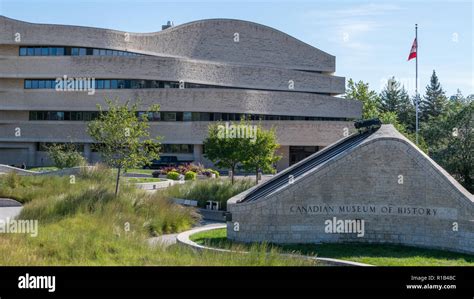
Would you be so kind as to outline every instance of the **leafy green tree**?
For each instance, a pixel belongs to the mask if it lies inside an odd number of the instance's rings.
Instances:
[[[130,104],[128,100],[125,104],[121,105],[116,101],[106,100],[108,107],[105,112],[99,104],[98,108],[100,112],[97,120],[89,122],[87,130],[90,135],[97,143],[95,147],[100,153],[105,163],[112,167],[117,168],[117,173],[115,193],[117,195],[119,191],[119,185],[121,170],[125,171],[131,168],[140,167],[148,164],[154,159],[159,159],[159,141],[162,137],[150,138],[148,119],[148,113],[156,112],[160,109],[158,105],[152,106],[149,111],[139,116],[137,111],[138,107],[138,103]]]
[[[351,79],[349,79],[346,91],[345,98],[350,99],[361,101],[363,105],[362,114],[363,119],[368,119],[377,117],[379,113],[379,97],[375,91],[369,89],[369,84],[362,81],[356,83]]]
[[[275,152],[279,146],[276,135],[275,129],[264,130],[259,123],[256,127],[256,139],[251,139],[247,138],[243,140],[245,152],[244,153],[244,159],[242,162],[244,169],[248,171],[255,171],[256,177],[256,183],[258,183],[258,174],[260,169],[263,172],[274,172],[273,166],[277,161],[281,159],[281,156],[276,155]],[[246,125],[251,126],[250,121]]]
[[[235,138],[227,136],[222,136],[222,128],[225,126],[220,122],[214,124],[210,124],[208,128],[208,136],[203,143],[205,150],[204,156],[207,158],[220,168],[231,169],[231,182],[234,183],[234,176],[237,165],[245,158],[244,154],[245,150],[244,145],[243,138]],[[231,125],[238,125],[238,123],[231,123]]]
[[[433,70],[429,85],[427,85],[425,95],[421,101],[420,106],[421,117],[424,122],[430,119],[428,118],[436,117],[443,113],[447,103],[447,98],[443,89],[442,88],[435,71]]]
[[[470,192],[474,192],[474,134],[473,130],[474,124],[474,102],[470,101],[463,104],[457,101],[450,101],[448,104],[444,113],[430,119],[422,125],[422,133],[429,145],[429,152],[431,157],[436,161],[452,175]]]
[[[75,145],[71,143],[63,144],[56,143],[48,146],[47,151],[48,155],[53,162],[56,167],[61,169],[79,166],[86,164],[86,162],[84,158],[81,154],[77,149]]]

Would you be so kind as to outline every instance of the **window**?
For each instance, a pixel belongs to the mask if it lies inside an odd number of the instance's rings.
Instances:
[[[79,48],[79,56],[86,56],[86,48]]]
[[[40,56],[41,54],[41,48],[39,47],[35,47],[34,50],[34,56]]]
[[[176,121],[176,113],[174,112],[163,112],[162,119],[165,121]]]
[[[34,48],[28,48],[27,51],[27,55],[30,56],[34,56],[34,50],[35,52]]]
[[[108,56],[112,56],[112,50],[106,50],[106,55]]]
[[[61,48],[57,48],[57,56],[64,56],[65,54],[65,48],[59,47]]]
[[[24,88],[27,89],[31,89],[32,87],[32,81],[30,80],[25,80],[24,83]]]
[[[104,49],[100,49],[100,56],[105,56],[106,54],[106,50]]]
[[[99,49],[93,49],[93,51],[92,55],[97,56],[101,55],[100,54],[100,53]]]
[[[57,48],[53,47],[51,48],[49,48],[50,55],[52,56],[56,56],[57,54]]]
[[[20,47],[20,50],[19,55],[22,56],[26,56],[27,54],[27,48],[25,47]]]
[[[49,56],[49,48],[45,47],[44,47],[42,48],[41,49],[41,55],[44,56]]]
[[[71,54],[72,56],[76,56],[79,55],[79,48],[72,48],[71,50]]]
[[[109,80],[111,81],[110,85],[112,89],[117,89],[118,87],[118,80]]]
[[[192,113],[190,112],[183,112],[183,121],[192,121]]]
[[[111,87],[111,80],[104,80],[104,89],[110,89]]]

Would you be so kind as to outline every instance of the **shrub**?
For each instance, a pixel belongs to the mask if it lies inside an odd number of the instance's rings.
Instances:
[[[179,173],[175,171],[171,171],[167,173],[166,177],[169,179],[175,180],[179,180],[180,173]]]
[[[81,154],[76,148],[73,144],[53,144],[48,147],[47,151],[50,158],[53,162],[56,167],[61,169],[74,167],[86,164],[86,162],[84,158]]]
[[[161,171],[153,171],[152,173],[152,177],[155,178],[159,178],[159,177],[161,173]]]
[[[195,180],[197,175],[196,173],[192,171],[189,171],[185,173],[185,180]]]

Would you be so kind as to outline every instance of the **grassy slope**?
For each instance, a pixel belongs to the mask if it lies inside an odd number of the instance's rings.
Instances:
[[[281,258],[277,253],[267,255],[265,248],[254,248],[252,255],[237,255],[205,252],[201,253],[175,246],[166,249],[159,247],[150,248],[146,241],[150,236],[181,231],[190,228],[198,218],[193,209],[173,204],[161,193],[150,194],[122,183],[120,196],[116,198],[113,194],[113,178],[107,170],[95,171],[76,176],[76,182],[72,185],[68,177],[21,177],[14,175],[0,176],[0,197],[14,198],[25,204],[19,218],[39,221],[38,237],[32,237],[27,234],[0,234],[0,265],[216,265],[312,265],[312,263],[298,259]]]
[[[329,244],[313,245],[309,244],[289,245],[272,245],[270,246],[285,252],[295,252],[306,255],[315,255],[323,257],[328,257],[347,260],[381,266],[474,266],[474,255],[470,255],[444,251],[418,248],[406,246],[385,245],[345,244]],[[244,250],[248,248],[248,245],[234,243],[226,239],[226,229],[218,229],[192,235],[190,239],[199,244],[204,244],[215,247],[234,248]]]

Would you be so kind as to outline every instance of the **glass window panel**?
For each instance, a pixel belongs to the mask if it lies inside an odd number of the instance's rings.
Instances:
[[[29,47],[27,49],[27,55],[30,56],[34,56],[34,54],[35,48]]]
[[[192,113],[190,112],[183,112],[183,121],[192,121]]]
[[[103,89],[104,87],[104,80],[98,80],[96,81],[97,83],[97,88],[99,89]]]
[[[49,48],[49,55],[52,56],[56,56],[57,54],[57,48],[53,47],[51,48]]]
[[[112,89],[116,89],[118,86],[118,80],[110,80],[111,82],[110,84]]]
[[[79,48],[72,48],[71,50],[71,54],[72,56],[76,56],[79,55]]]
[[[38,88],[40,89],[44,89],[45,87],[45,80],[39,80]]]
[[[165,121],[176,121],[176,113],[172,112],[164,112],[163,119]]]
[[[93,49],[93,54],[92,55],[96,56],[100,55],[100,50],[98,49]]]
[[[44,56],[48,56],[49,54],[49,48],[45,47],[41,48],[41,55]]]
[[[37,89],[38,87],[38,80],[31,80],[31,88],[33,89]]]
[[[104,80],[104,89],[110,89],[111,87],[111,80]]]
[[[79,48],[79,56],[86,56],[87,53],[86,48]]]
[[[52,88],[52,81],[50,80],[45,80],[45,88],[50,89]]]
[[[34,50],[34,56],[40,56],[41,54],[41,47],[35,47]]]
[[[19,55],[22,56],[26,56],[27,54],[27,48],[25,47],[20,47],[20,50]]]
[[[32,88],[32,84],[31,80],[25,80],[24,83],[24,87],[25,89],[29,89]]]
[[[106,50],[106,55],[108,56],[112,56],[112,50]]]
[[[57,56],[64,56],[65,54],[65,48],[63,47],[58,47],[57,50]]]
[[[200,115],[200,121],[209,121],[209,113],[205,112],[201,112]]]
[[[106,50],[104,49],[100,49],[100,56],[105,56],[106,54]]]

